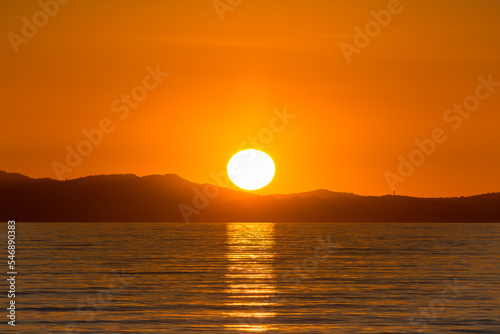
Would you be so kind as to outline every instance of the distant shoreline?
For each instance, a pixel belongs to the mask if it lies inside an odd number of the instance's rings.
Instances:
[[[1,202],[0,220],[7,221],[13,219],[19,222],[195,222],[267,222],[308,223],[312,222],[351,223],[491,223],[500,222],[500,192],[466,197],[424,198],[394,195],[366,196],[322,190],[286,195],[260,195],[237,191],[209,184],[193,183],[173,174],[138,177],[134,175],[102,175],[62,181],[47,178],[35,179],[15,173],[0,172]]]

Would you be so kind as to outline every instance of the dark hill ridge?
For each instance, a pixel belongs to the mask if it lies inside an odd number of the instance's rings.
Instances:
[[[338,222],[500,222],[500,193],[496,193],[456,198],[419,198],[403,196],[364,196],[320,190],[297,194],[261,196],[214,186],[193,183],[173,174],[138,177],[132,174],[91,176],[65,181],[60,181],[48,178],[34,179],[15,173],[0,172],[0,221],[10,220],[40,222],[179,222],[184,221],[179,205],[192,222],[230,221],[321,222],[325,221]],[[204,195],[207,191],[211,198]]]

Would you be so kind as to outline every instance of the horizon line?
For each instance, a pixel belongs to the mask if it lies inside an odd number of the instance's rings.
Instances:
[[[171,175],[179,178],[187,182],[196,184],[198,185],[211,184],[220,188],[262,197],[269,196],[278,196],[297,195],[325,191],[335,194],[343,194],[364,197],[383,197],[387,196],[432,199],[437,198],[442,199],[451,198],[467,198],[485,195],[498,194],[500,193],[500,191],[496,192],[491,192],[476,194],[465,196],[461,195],[457,196],[422,197],[409,195],[388,194],[382,195],[362,195],[351,192],[337,191],[321,188],[301,192],[279,193],[274,193],[263,195],[253,191],[249,191],[242,189],[233,189],[209,182],[200,183],[188,180],[179,175],[174,173],[158,174],[151,174],[140,176],[134,173],[123,173],[101,174],[92,174],[69,179],[64,179],[60,180],[55,178],[47,177],[33,177],[17,172],[9,172],[4,170],[0,170],[0,173],[11,174],[16,174],[34,180],[39,180],[46,179],[63,182],[66,181],[72,181],[89,177],[104,176],[127,176],[125,175],[133,176],[140,178],[152,176],[166,176]]]

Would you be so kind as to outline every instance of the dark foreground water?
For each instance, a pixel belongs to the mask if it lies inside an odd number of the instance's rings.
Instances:
[[[129,223],[17,223],[16,328],[7,325],[7,286],[3,278],[1,332],[36,333],[230,333],[244,332],[291,333],[500,333],[500,224],[442,224],[240,223],[171,224]],[[2,255],[6,261],[6,223],[2,225]]]

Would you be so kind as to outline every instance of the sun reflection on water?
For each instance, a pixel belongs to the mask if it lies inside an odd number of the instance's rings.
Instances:
[[[226,238],[227,248],[226,257],[228,261],[227,270],[224,278],[227,285],[226,293],[229,301],[224,304],[231,309],[224,315],[236,321],[225,326],[225,330],[235,330],[253,332],[263,332],[273,329],[268,320],[276,315],[273,308],[272,296],[276,294],[276,276],[273,266],[275,255],[274,248],[275,244],[274,223],[227,223],[226,228]]]

